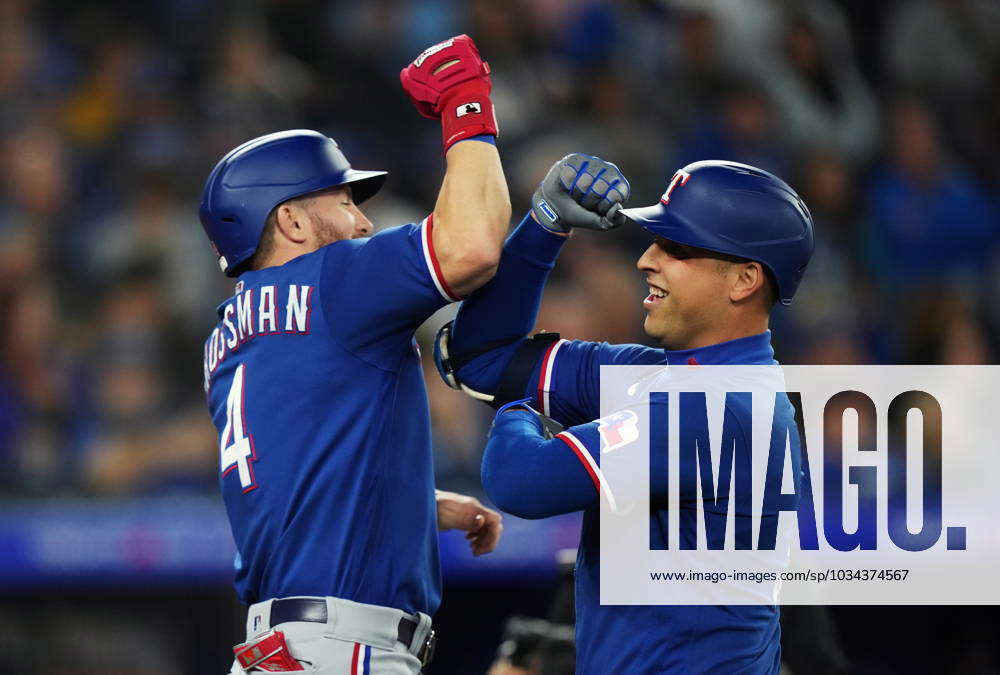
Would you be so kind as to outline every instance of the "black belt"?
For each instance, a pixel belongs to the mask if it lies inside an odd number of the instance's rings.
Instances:
[[[317,598],[285,598],[272,601],[270,611],[269,623],[271,628],[286,622],[304,622],[327,623],[328,617],[326,600]],[[397,640],[411,649],[419,622],[415,619],[405,616],[400,619],[397,629]],[[423,666],[428,665],[433,658],[436,641],[435,633],[432,629],[417,654]]]

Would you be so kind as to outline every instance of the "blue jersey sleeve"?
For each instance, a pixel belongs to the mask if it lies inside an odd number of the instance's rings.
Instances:
[[[506,240],[497,274],[491,281],[475,292],[464,302],[456,318],[452,334],[451,353],[458,356],[477,352],[487,345],[505,340],[512,340],[508,344],[488,351],[464,363],[458,372],[459,379],[474,390],[491,393],[496,391],[511,359],[535,324],[543,288],[565,239],[547,231],[536,223],[529,214]],[[601,365],[634,364],[658,364],[664,362],[663,351],[636,345],[620,345],[562,340],[555,343],[540,356],[528,381],[524,383],[524,395],[532,398],[534,407],[563,424],[574,425],[599,416],[599,374]]]
[[[544,414],[565,425],[576,425],[600,416],[600,365],[659,365],[665,363],[664,351],[634,344],[619,345],[562,339],[551,344],[540,356],[524,386],[523,395],[531,399],[532,405]],[[523,340],[490,351],[471,360],[459,370],[459,380],[478,391],[495,392],[507,367]]]
[[[585,509],[598,503],[602,482],[599,465],[598,421],[565,430],[551,439],[545,438],[542,422],[533,411],[515,408],[498,413],[485,450],[482,465],[482,481],[487,494],[500,509],[522,518],[536,519]]]
[[[375,365],[392,368],[410,347],[414,330],[435,311],[446,304],[461,299],[450,290],[440,270],[432,241],[433,215],[420,223],[386,229],[365,240],[352,240],[350,248],[328,246],[323,264],[322,295],[323,308],[332,332],[346,349]]]
[[[635,344],[617,345],[580,341],[561,340],[552,345],[541,357],[527,385],[526,396],[531,396],[542,413],[566,425],[574,425],[597,418],[600,414],[600,366],[605,365],[657,365],[665,363],[663,351]]]
[[[505,339],[517,340],[527,335],[535,325],[545,282],[567,237],[546,231],[528,213],[505,241],[497,271],[493,278],[470,295],[460,308],[455,320],[450,349],[456,355],[478,351],[482,345]]]

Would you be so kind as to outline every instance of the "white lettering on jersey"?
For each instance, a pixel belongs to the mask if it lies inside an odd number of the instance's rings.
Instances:
[[[303,334],[309,333],[309,320],[311,309],[309,305],[312,290],[312,286],[299,286],[292,284],[289,288],[286,312],[285,333],[295,332]]]
[[[218,366],[219,356],[215,346],[215,341],[219,333],[218,326],[213,331],[209,339],[207,347],[208,364],[210,372],[214,372],[217,366]]]
[[[229,334],[226,338],[226,345],[231,351],[238,345],[238,338],[235,327],[233,324],[232,320],[234,312],[234,307],[231,303],[226,305],[223,315],[223,322]]]
[[[210,385],[210,372],[208,364],[208,349],[207,342],[203,350],[203,359],[204,385],[204,390],[208,392]]]
[[[277,332],[277,320],[276,316],[277,312],[275,302],[275,285],[270,285],[261,287],[261,296],[259,308],[258,327],[258,333],[263,334],[272,334]],[[268,326],[265,331],[265,324]]]
[[[221,328],[217,327],[215,330],[215,338],[217,353],[217,359],[220,364],[226,354],[226,345],[224,336]]]
[[[252,305],[253,289],[251,289],[237,296],[236,303],[237,329],[240,343],[244,342],[253,336],[254,332],[253,321],[253,310]]]
[[[260,299],[256,306],[256,322],[254,316],[254,288],[241,291],[223,307],[221,319],[204,344],[203,366],[206,392],[211,388],[211,377],[225,358],[238,349],[242,344],[259,336],[276,335],[282,334],[276,284],[260,287]],[[287,288],[286,314],[284,325],[284,334],[308,335],[310,331],[313,285],[289,284]]]
[[[251,463],[256,460],[252,436],[247,433],[245,417],[245,378],[246,364],[240,364],[235,371],[232,384],[227,399],[225,426],[220,436],[220,468],[223,477],[229,474],[236,467],[243,493],[257,488]]]

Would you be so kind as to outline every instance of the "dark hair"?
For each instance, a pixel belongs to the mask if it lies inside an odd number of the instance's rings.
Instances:
[[[779,298],[777,289],[778,289],[777,283],[773,273],[768,267],[762,264],[766,279],[765,289],[766,295],[765,297],[766,305],[769,309],[774,307],[778,302]]]
[[[305,201],[316,193],[310,193],[284,201],[274,207],[268,215],[255,253],[237,268],[237,275],[249,270],[260,270],[274,250],[277,234],[277,215],[279,207],[289,204]]]
[[[260,240],[254,254],[241,265],[239,271],[241,273],[248,270],[259,270],[274,250],[277,230],[277,210],[281,205],[272,210],[266,219],[265,226],[261,234]]]
[[[777,281],[771,269],[766,265],[758,261],[743,257],[703,248],[680,244],[661,238],[664,243],[660,246],[673,247],[680,250],[683,254],[693,257],[701,257],[714,259],[729,264],[741,264],[756,262],[760,265],[765,275],[764,294],[765,306],[770,309],[779,301]]]
[[[765,306],[768,308],[774,307],[778,303],[777,284],[774,275],[770,268],[762,263],[754,260],[720,253],[712,252],[712,255],[705,257],[711,257],[730,264],[743,264],[753,262],[757,262],[761,267],[765,275],[765,281],[762,292],[764,293]]]

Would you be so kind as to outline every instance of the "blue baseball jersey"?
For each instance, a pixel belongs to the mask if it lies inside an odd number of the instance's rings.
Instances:
[[[601,365],[673,365],[774,364],[769,332],[696,350],[670,351],[640,346],[561,340],[552,342],[536,362],[522,393],[533,407],[569,427],[551,440],[545,440],[539,419],[532,413],[514,410],[498,415],[483,460],[483,487],[502,510],[533,519],[582,510],[584,514],[576,574],[577,673],[776,673],[780,668],[780,632],[778,607],[762,605],[728,606],[601,606],[599,598],[599,499],[610,497],[600,473],[600,448],[616,430],[615,420],[599,419]],[[534,324],[542,289],[564,239],[544,231],[527,216],[507,241],[496,276],[464,302],[453,328],[452,354],[479,353],[460,368],[459,379],[473,390],[495,392],[511,359]],[[651,546],[658,548],[657,536],[666,536],[666,518],[661,532],[651,523]],[[482,347],[515,335],[510,344],[482,353]],[[789,423],[795,414],[790,404],[779,410]],[[798,456],[792,456],[793,476],[798,474]]]
[[[600,472],[601,448],[615,442],[616,420],[599,417],[599,369],[601,365],[774,364],[768,333],[695,350],[669,351],[638,346],[566,341],[555,342],[540,362],[526,393],[539,410],[570,427],[550,441],[547,453],[543,446],[525,446],[525,430],[497,424],[490,443],[503,442],[508,450],[533,453],[540,466],[530,467],[512,458],[511,452],[484,459],[484,484],[492,497],[498,485],[494,467],[518,465],[510,479],[522,481],[524,475],[538,476],[550,494],[539,501],[539,486],[520,484],[513,496],[515,509],[525,503],[534,511],[517,515],[540,517],[576,510],[584,511],[576,574],[577,672],[582,673],[776,673],[780,670],[780,632],[778,607],[765,605],[725,606],[617,606],[600,604],[599,543],[600,499],[614,500]],[[681,494],[681,537],[694,541],[694,518],[685,518],[683,511],[694,514],[696,496]],[[658,513],[651,529],[651,548],[666,548],[666,511]],[[791,424],[795,412],[787,400],[778,412]],[[749,439],[738,439],[737,452],[747,451]],[[792,456],[793,476],[798,474],[798,456]],[[718,504],[719,517],[726,518],[727,505]],[[544,439],[535,433],[536,444]],[[741,517],[739,503],[734,512]]]
[[[248,604],[272,598],[301,595],[331,596],[415,612],[434,613],[441,593],[428,404],[413,332],[429,315],[455,298],[440,273],[432,244],[432,216],[420,223],[387,229],[368,238],[338,241],[282,265],[241,274],[233,297],[219,305],[219,322],[205,343],[204,368],[208,404],[220,437],[220,484],[237,549],[235,584],[241,601]]]

